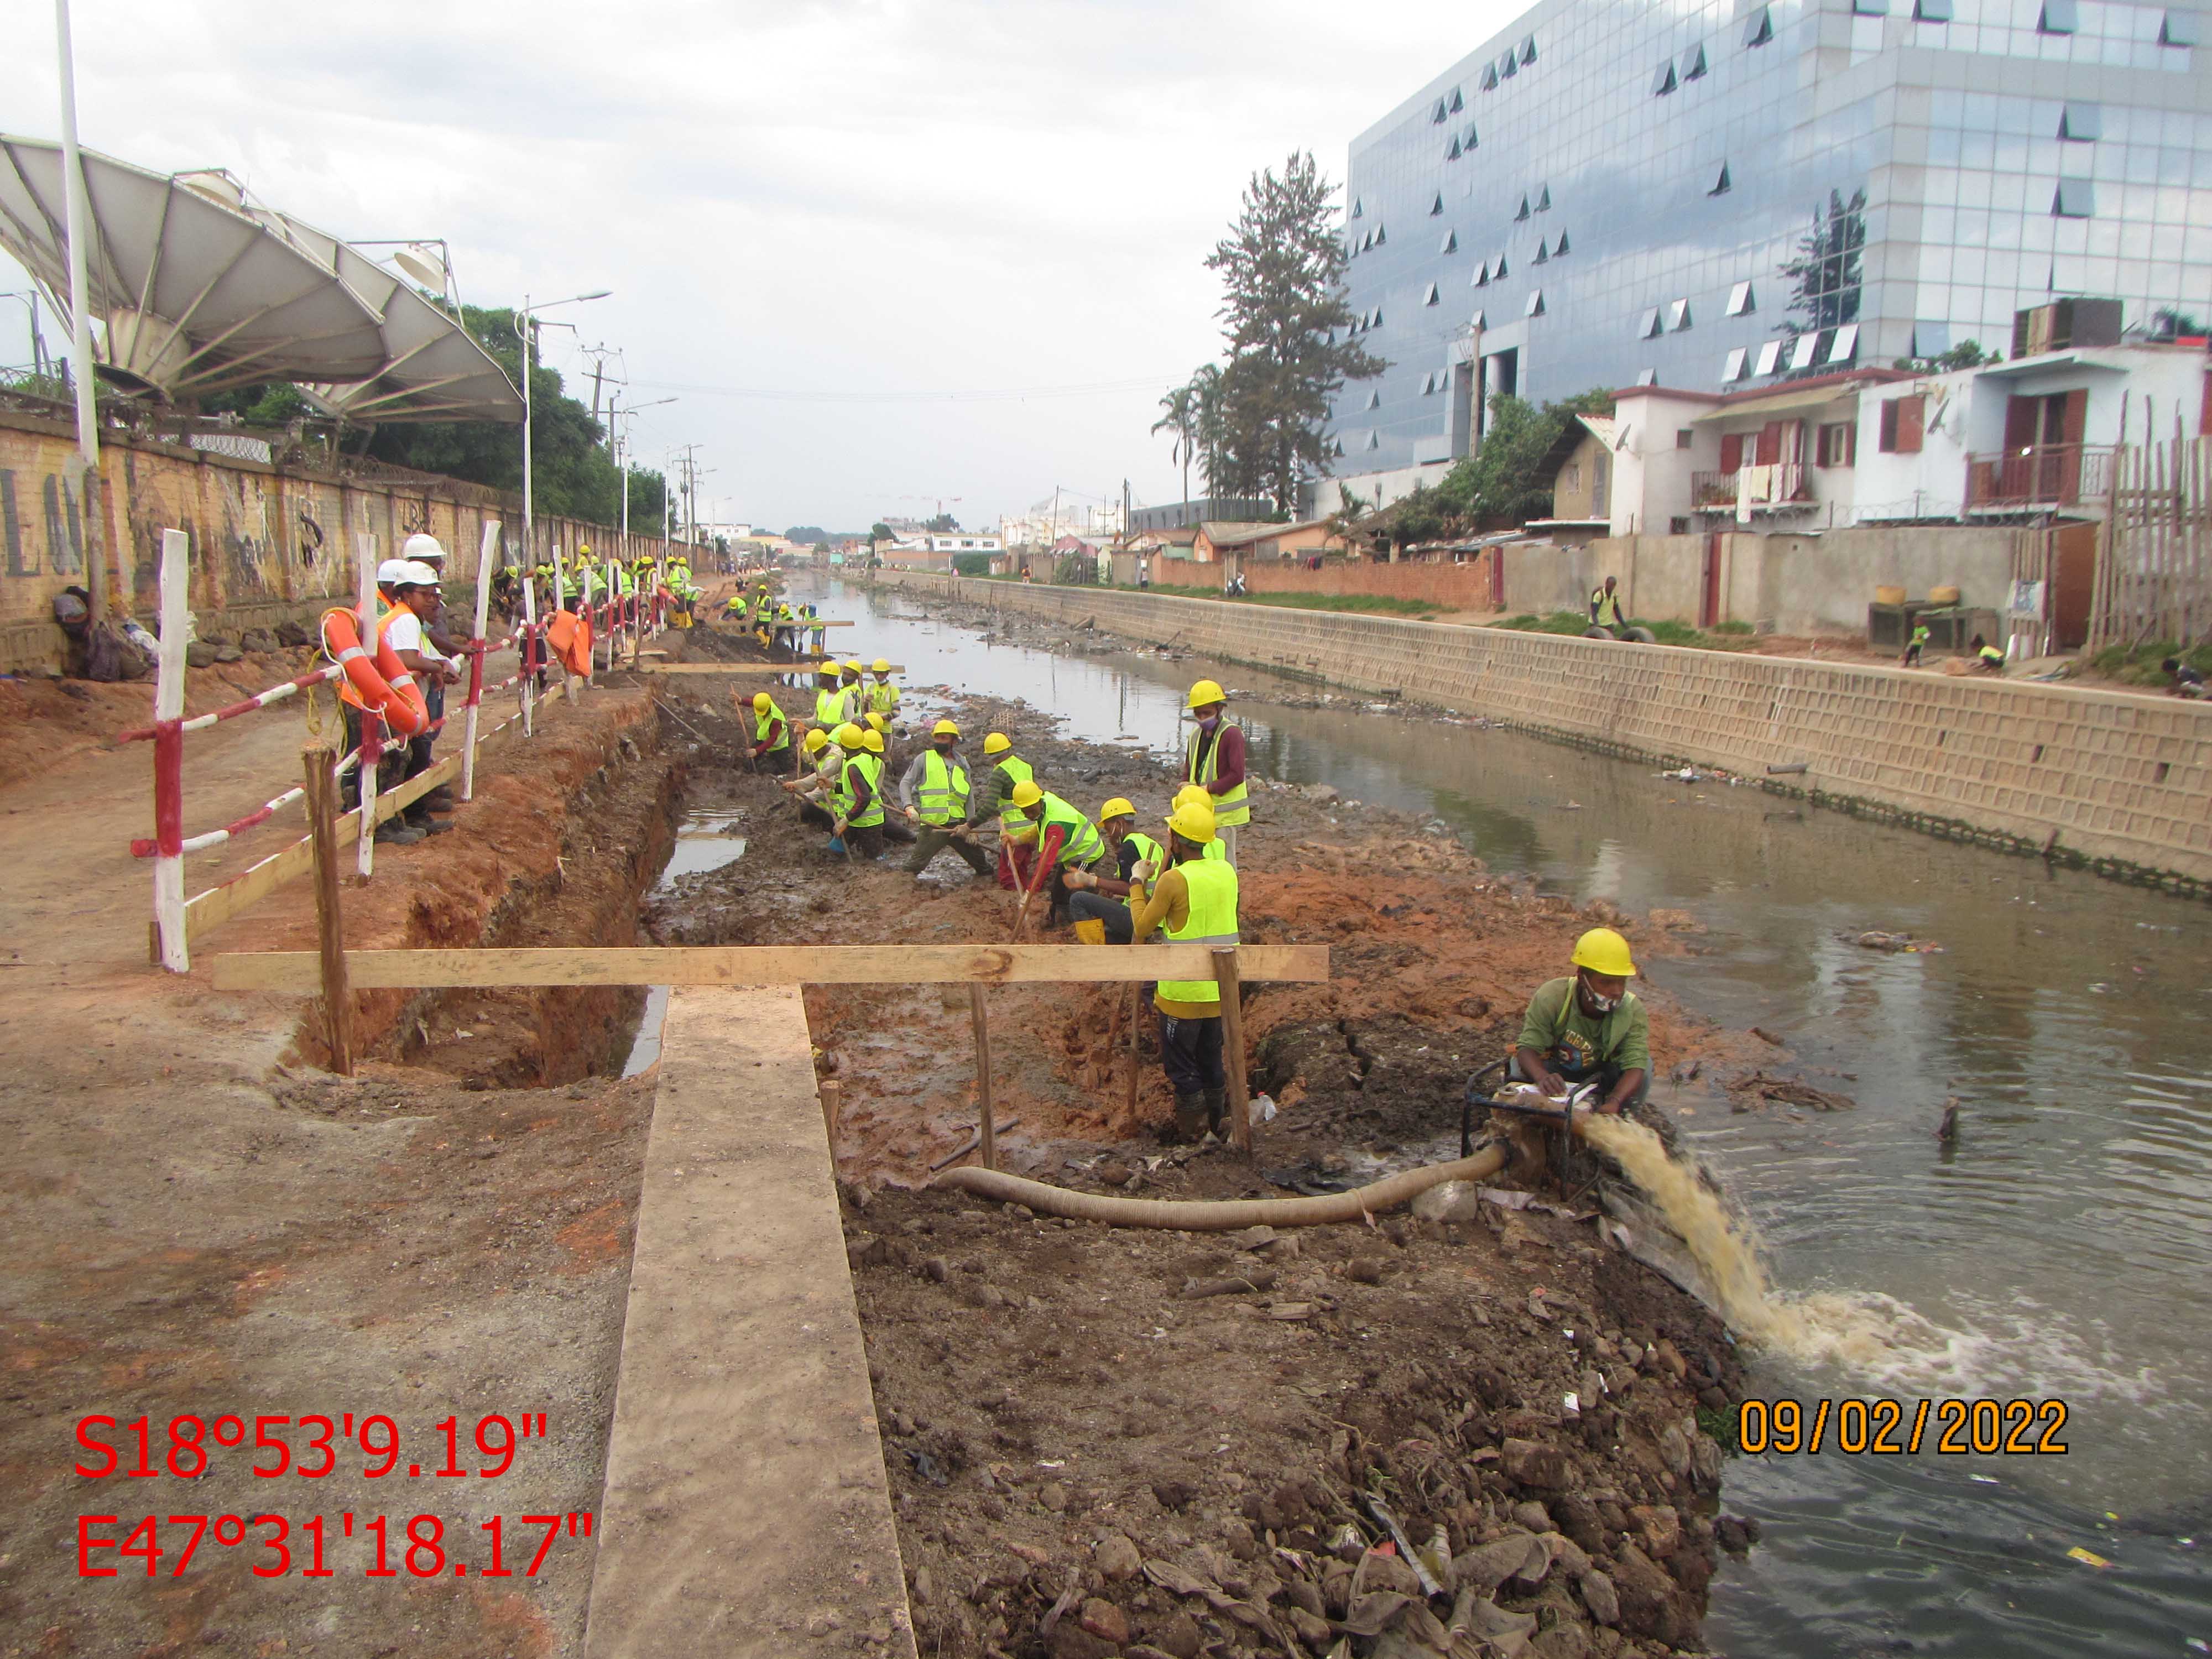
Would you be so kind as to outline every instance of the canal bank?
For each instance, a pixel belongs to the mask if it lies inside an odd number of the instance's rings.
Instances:
[[[1446,708],[1627,758],[1693,763],[1764,778],[1786,766],[1774,787],[1825,805],[2202,896],[2212,884],[2212,708],[2128,693],[1579,639],[1114,591],[1009,583],[913,572],[878,571],[881,586],[1177,648],[1316,683]]]
[[[2046,863],[2003,857],[1723,784],[1692,782],[1479,722],[1340,694],[1172,648],[1123,650],[1097,631],[878,593],[865,611],[868,639],[932,681],[987,697],[1019,696],[1065,720],[1064,731],[1176,753],[1182,688],[1209,673],[1232,685],[1257,776],[1339,791],[1348,820],[1376,804],[1442,821],[1504,878],[1579,903],[1607,900],[1635,916],[1676,909],[1697,923],[1680,954],[1647,965],[1658,988],[1706,1023],[1782,1040],[1661,1091],[1680,1136],[1755,1224],[1780,1292],[1883,1322],[1894,1352],[1755,1363],[1751,1389],[1765,1397],[2056,1395],[2073,1407],[2065,1458],[1760,1457],[1729,1462],[1723,1498],[1768,1522],[1765,1546],[1717,1578],[1706,1633],[1723,1650],[1808,1658],[1877,1646],[1960,1654],[2172,1653],[2179,1631],[2212,1638],[2212,1596],[2196,1545],[2212,1511],[2212,1468],[2195,1375],[2212,1334],[2197,1289],[2212,1257],[2212,1060],[2193,905]],[[1736,1101],[1728,1082],[1794,1069],[1857,1104],[1834,1113]],[[1939,949],[1893,954],[1858,944],[1864,933],[1907,933]],[[1947,1100],[1960,1101],[1959,1139],[1936,1138]],[[834,605],[853,611],[859,591],[830,585]]]

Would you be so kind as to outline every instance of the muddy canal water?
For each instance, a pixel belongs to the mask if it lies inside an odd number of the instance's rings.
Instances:
[[[1656,1091],[1694,1150],[1759,1231],[1773,1284],[1856,1340],[1758,1363],[1757,1391],[1778,1398],[2056,1398],[2067,1403],[2063,1456],[1772,1455],[1730,1462],[1726,1502],[1765,1522],[1765,1544],[1715,1583],[1708,1639],[1735,1654],[2177,1655],[2212,1650],[2212,999],[2201,906],[1795,805],[1753,788],[1670,781],[1644,767],[1511,734],[1355,708],[1244,710],[1255,769],[1275,780],[1334,784],[1348,799],[1435,813],[1493,867],[1578,900],[1688,910],[1701,926],[1690,955],[1654,957],[1650,979],[1692,1012],[1739,1034],[1756,1025],[1786,1045],[1765,1054],[1859,1102],[1852,1112],[1733,1111],[1706,1079]],[[862,618],[849,646],[904,663],[908,683],[1023,700],[1066,720],[1068,735],[1175,750],[1181,689],[1201,672],[1236,686],[1266,687],[1256,672],[1135,652],[1081,656],[991,642],[898,595],[825,581],[817,586],[824,614]],[[1940,953],[1886,955],[1854,942],[1863,930],[1911,933]],[[1960,1104],[1956,1142],[1936,1139],[1944,1104]]]

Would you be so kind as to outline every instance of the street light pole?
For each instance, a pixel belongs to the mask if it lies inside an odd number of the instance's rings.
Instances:
[[[535,556],[532,441],[533,422],[532,367],[536,313],[558,306],[588,301],[607,297],[612,290],[601,289],[534,307],[527,293],[522,307],[514,314],[520,343],[520,361],[525,409],[523,436],[524,554],[526,561]]]
[[[63,139],[76,417],[88,542],[100,550],[88,562],[93,615],[103,614],[106,582],[104,538],[95,536],[99,448],[95,381],[93,374],[86,248],[90,219],[78,137],[73,66],[73,49],[69,0],[56,0],[56,21]]]

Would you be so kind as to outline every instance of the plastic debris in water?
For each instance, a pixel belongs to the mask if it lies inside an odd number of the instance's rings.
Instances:
[[[2067,1552],[2068,1557],[2095,1568],[2102,1569],[2110,1567],[2112,1564],[2108,1559],[2076,1545]]]

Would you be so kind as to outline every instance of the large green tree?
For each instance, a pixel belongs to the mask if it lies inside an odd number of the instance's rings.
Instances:
[[[532,490],[536,510],[611,525],[621,524],[623,478],[605,447],[605,431],[586,406],[564,393],[562,375],[538,361],[534,352],[531,381]],[[514,426],[485,421],[380,424],[370,441],[367,453],[376,459],[518,492],[521,486],[520,434]],[[521,341],[510,309],[463,307],[462,323],[519,386]],[[661,474],[647,469],[630,468],[628,479],[632,529],[657,534],[666,485]]]
[[[1389,367],[1354,341],[1342,282],[1346,254],[1334,223],[1333,189],[1309,153],[1293,153],[1279,177],[1270,168],[1250,179],[1239,216],[1206,263],[1222,276],[1227,361],[1221,371],[1218,397],[1224,432],[1224,479],[1208,474],[1209,490],[1268,497],[1285,515],[1294,513],[1302,479],[1326,471],[1322,436],[1334,394],[1348,381],[1372,378]]]
[[[1557,441],[1578,415],[1608,415],[1613,409],[1610,392],[1595,390],[1558,402],[1539,406],[1507,394],[1495,394],[1489,402],[1486,428],[1478,452],[1458,461],[1433,489],[1419,489],[1359,527],[1384,541],[1410,544],[1477,531],[1509,528],[1550,514],[1554,481],[1543,465]]]

